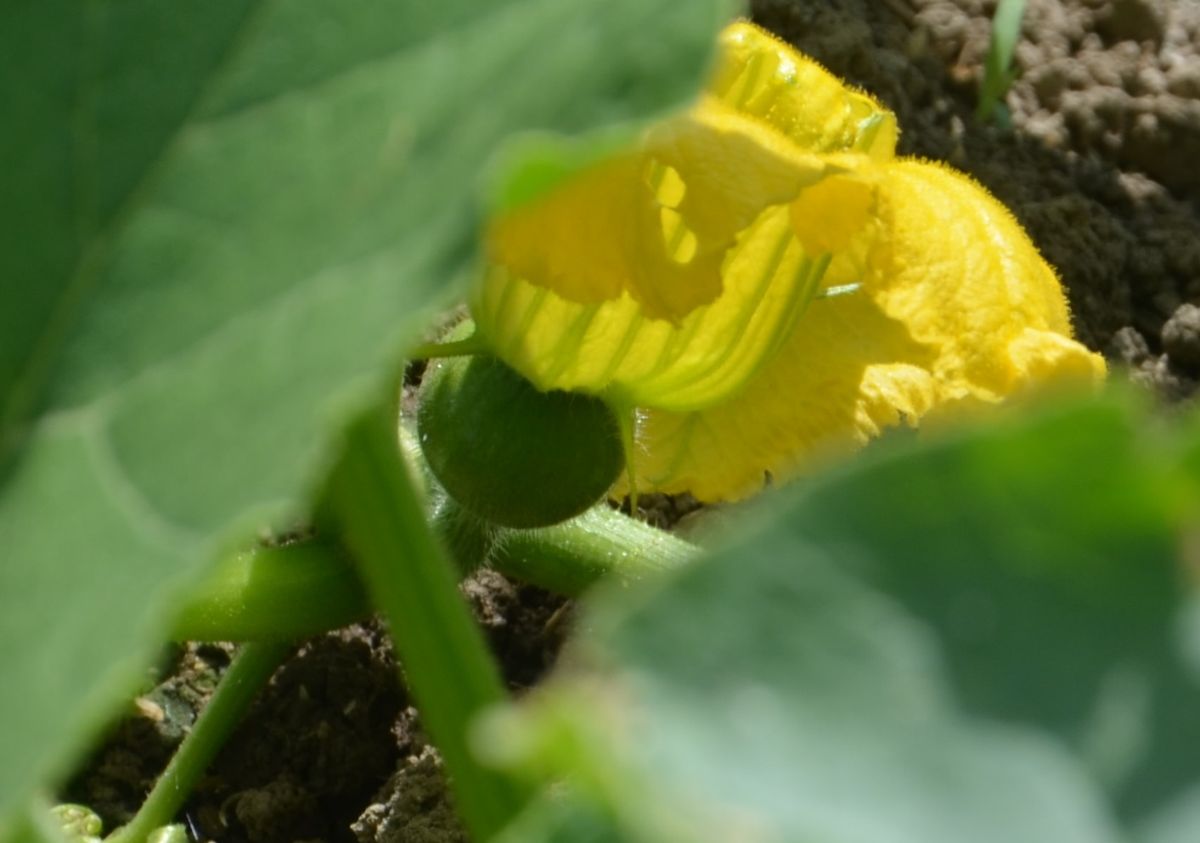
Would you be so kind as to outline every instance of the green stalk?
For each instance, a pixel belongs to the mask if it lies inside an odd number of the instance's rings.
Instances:
[[[616,403],[609,402],[618,423],[626,469],[628,488],[629,512],[636,517],[639,507],[636,471],[634,469],[636,457],[636,409],[630,406],[622,406]]]
[[[319,541],[309,541],[239,553],[223,559],[192,594],[176,619],[171,636],[176,640],[208,641],[299,640],[345,625],[369,614],[369,604],[353,568],[342,559],[337,548]]]
[[[426,520],[426,512],[415,492],[399,449],[395,427],[383,413],[372,413],[353,425],[348,434],[346,450],[330,481],[329,499],[375,604],[387,618],[407,685],[416,700],[423,723],[445,761],[459,813],[473,839],[483,841],[498,833],[527,802],[526,792],[511,779],[480,765],[468,746],[469,731],[478,714],[506,698],[501,679],[480,632],[458,592],[456,571]]]
[[[488,561],[500,529],[484,521],[461,507],[453,499],[441,494],[430,519],[431,526],[441,540],[451,559],[455,562],[460,576],[468,575]]]
[[[290,649],[288,644],[276,641],[247,643],[236,655],[220,681],[215,692],[131,822],[115,831],[106,839],[107,843],[143,843],[154,830],[171,823],[198,781],[239,723],[259,690],[264,686]]]
[[[316,540],[236,554],[221,561],[215,570],[190,597],[173,626],[173,640],[211,641],[300,640],[366,617],[371,608],[356,573],[344,558],[345,552],[334,545]],[[578,597],[600,579],[612,577],[627,583],[681,566],[700,551],[693,545],[602,505],[559,525],[535,530],[500,530],[480,521],[447,498],[438,504],[431,525],[461,572],[468,573],[485,562],[511,578],[569,597]]]
[[[476,331],[468,336],[461,338],[442,342],[426,343],[417,346],[410,351],[408,358],[412,360],[437,359],[458,356],[467,356],[487,353],[491,350],[487,344]]]
[[[506,575],[565,596],[577,597],[602,578],[613,578],[623,583],[628,583],[680,567],[698,554],[698,547],[601,504],[571,520],[555,526],[533,530],[505,530],[497,536],[488,561],[490,565]]]
[[[561,524],[539,529],[506,529],[489,525],[446,497],[439,502],[431,524],[464,574],[484,563],[510,577],[568,597],[578,597],[599,580],[609,578],[627,584],[681,567],[699,553],[697,546],[623,514],[603,504]]]

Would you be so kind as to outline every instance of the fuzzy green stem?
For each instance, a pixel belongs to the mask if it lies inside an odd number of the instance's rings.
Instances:
[[[426,513],[414,489],[396,441],[394,425],[383,413],[372,413],[351,427],[342,459],[331,477],[329,499],[375,603],[387,618],[406,682],[418,705],[423,724],[445,761],[459,812],[474,840],[490,840],[525,804],[528,796],[513,780],[481,765],[470,750],[468,737],[472,722],[484,710],[506,699],[498,670],[459,593],[456,572],[426,520]]]
[[[612,578],[625,584],[680,567],[700,553],[696,546],[616,511],[605,505],[600,505],[569,521],[550,527],[532,530],[505,530],[496,537],[488,562],[503,574],[566,596],[578,596],[602,578]]]
[[[131,822],[115,831],[106,839],[107,843],[144,843],[151,832],[171,822],[187,799],[192,789],[241,720],[254,698],[289,651],[291,645],[281,642],[253,642],[243,646],[225,672],[208,704],[203,710]]]
[[[315,540],[245,552],[222,559],[191,596],[177,617],[172,634],[175,640],[209,641],[298,640],[345,625],[368,614],[370,606],[353,568],[344,561],[335,547]]]
[[[629,509],[631,516],[636,518],[638,511],[638,500],[637,477],[635,466],[636,460],[636,444],[637,412],[635,407],[627,406],[611,405],[618,424],[625,463],[628,487]]]
[[[485,353],[489,350],[487,344],[479,333],[475,332],[465,338],[444,342],[427,343],[419,345],[410,351],[408,357],[413,360],[442,358],[458,356],[466,356]]]
[[[443,496],[435,507],[431,520],[431,525],[457,567],[459,574],[465,576],[484,565],[488,560],[500,529],[464,509],[448,496]]]
[[[461,571],[467,573],[484,563],[510,577],[568,597],[578,597],[601,579],[613,579],[625,585],[681,567],[699,554],[699,547],[601,504],[575,518],[551,527],[532,529],[508,529],[491,526],[447,498],[440,502],[432,524]]]
[[[323,541],[310,541],[238,554],[226,559],[190,598],[174,625],[173,639],[205,641],[299,640],[365,617],[371,608],[355,571],[344,559],[345,551]],[[682,565],[699,552],[695,546],[602,505],[562,524],[535,530],[503,530],[484,523],[447,498],[438,505],[431,524],[461,573],[468,573],[485,562],[510,577],[570,597],[578,596],[600,579],[611,577],[627,583]]]

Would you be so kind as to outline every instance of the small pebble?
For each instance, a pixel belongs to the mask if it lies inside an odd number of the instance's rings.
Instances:
[[[162,723],[166,718],[166,713],[160,704],[146,697],[137,697],[134,702],[135,708],[140,715],[156,723]]]

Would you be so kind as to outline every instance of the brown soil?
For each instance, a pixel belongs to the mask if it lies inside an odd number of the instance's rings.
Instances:
[[[427,843],[465,840],[448,800],[439,760],[422,734],[415,711],[398,685],[390,641],[374,621],[335,631],[304,644],[280,669],[189,802],[182,817],[194,840],[274,842],[309,840]],[[101,814],[106,830],[128,821],[228,665],[232,647],[188,644],[166,663],[166,678],[141,698],[64,794],[64,800],[85,803]],[[516,694],[535,683],[551,666],[569,622],[570,606],[561,598],[531,587],[514,585],[493,571],[481,570],[461,586],[502,665],[509,688]]]
[[[1011,128],[977,124],[972,115],[994,0],[753,0],[752,16],[840,74],[879,96],[901,119],[901,153],[943,160],[972,174],[1011,208],[1065,280],[1079,337],[1168,399],[1191,396],[1200,378],[1200,143],[1200,1],[1177,0],[1029,0],[1017,61],[1020,76],[1007,95]],[[465,840],[447,799],[438,759],[426,744],[403,692],[396,685],[390,646],[377,625],[369,624],[334,632],[305,644],[281,670],[189,804],[185,818],[197,838],[225,841],[359,840],[363,843],[440,843]],[[102,812],[108,827],[128,819],[229,661],[229,648],[193,645],[174,651],[163,682],[144,696],[65,794]],[[481,571],[463,587],[489,635],[511,687],[518,692],[535,682],[554,661],[565,627],[564,600]],[[654,519],[671,524],[693,508],[687,500],[655,502]]]

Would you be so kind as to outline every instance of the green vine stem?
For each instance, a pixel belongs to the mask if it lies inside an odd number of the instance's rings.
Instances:
[[[107,843],[144,843],[152,832],[171,823],[191,792],[193,787],[237,726],[259,690],[263,687],[290,649],[290,645],[280,641],[249,642],[239,651],[224,674],[207,706],[202,710],[189,734],[185,738],[132,821],[106,837]]]
[[[489,526],[437,491],[431,517],[414,489],[390,425],[361,423],[352,433],[345,460],[332,479],[329,500],[378,606],[388,618],[411,686],[432,737],[443,751],[469,827],[480,840],[500,829],[525,800],[514,784],[475,763],[466,744],[469,723],[484,708],[505,698],[497,671],[457,592],[454,565],[463,573],[486,562],[507,575],[567,596],[578,596],[599,579],[610,577],[626,583],[680,566],[698,553],[694,546],[602,505],[562,524],[535,530],[504,530]],[[217,691],[131,823],[112,833],[110,843],[143,843],[151,832],[168,824],[288,649],[288,643],[365,617],[370,606],[359,577],[339,546],[313,539],[236,554],[221,561],[180,612],[172,631],[178,640],[247,641],[223,677]]]
[[[527,804],[527,793],[516,781],[477,762],[467,742],[473,721],[485,710],[507,698],[497,667],[457,588],[457,572],[427,520],[426,511],[414,488],[399,448],[394,424],[382,413],[370,413],[349,429],[346,448],[329,484],[329,501],[375,604],[387,619],[406,683],[418,706],[423,724],[445,761],[457,807],[473,840],[490,840]]]
[[[442,494],[433,506],[430,521],[433,530],[439,537],[461,575],[467,575],[487,563],[495,545],[497,537],[501,534],[501,529],[484,521],[461,507],[452,499]]]
[[[330,543],[314,540],[234,555],[223,560],[186,603],[172,628],[174,640],[208,641],[299,640],[364,618],[371,610],[356,573],[343,557],[346,553]],[[627,583],[682,565],[699,553],[698,547],[602,505],[562,524],[535,530],[499,530],[485,525],[448,499],[438,503],[431,524],[460,570],[466,572],[486,563],[512,578],[567,596],[578,597],[599,579],[610,577]]]
[[[172,629],[175,640],[211,641],[298,640],[342,626],[367,615],[369,604],[355,572],[335,546],[319,541],[303,541],[236,554],[221,560],[184,605]]]
[[[506,530],[496,536],[488,561],[491,566],[511,577],[566,596],[578,596],[602,578],[613,578],[625,584],[679,567],[697,556],[699,549],[692,544],[613,510],[606,505],[600,505],[571,520],[555,526],[533,530]]]
[[[411,350],[407,357],[412,360],[425,360],[459,356],[465,356],[488,353],[490,348],[479,333],[475,332],[465,337],[447,341],[422,344]]]
[[[443,556],[444,547],[461,573],[485,563],[511,577],[574,598],[604,577],[628,583],[684,565],[699,552],[697,547],[602,505],[562,524],[534,530],[502,530],[486,524],[441,494],[430,518],[406,477],[393,475],[405,468],[389,434],[386,447],[376,430],[374,446],[360,445],[335,477],[332,499],[363,573],[393,629],[410,685],[432,682],[436,689],[414,687],[430,732],[440,746],[460,791],[482,777],[486,784],[467,798],[479,802],[468,821],[476,832],[499,829],[523,797],[474,762],[465,744],[467,724],[482,708],[504,698],[497,672],[457,593],[454,568]],[[313,539],[234,555],[222,560],[181,611],[173,630],[177,640],[248,640],[232,663],[213,697],[133,821],[107,838],[112,843],[143,843],[150,832],[170,822],[255,695],[287,652],[287,641],[315,635],[366,616],[370,606],[358,576],[341,547]],[[390,478],[384,468],[390,460],[394,469]]]

